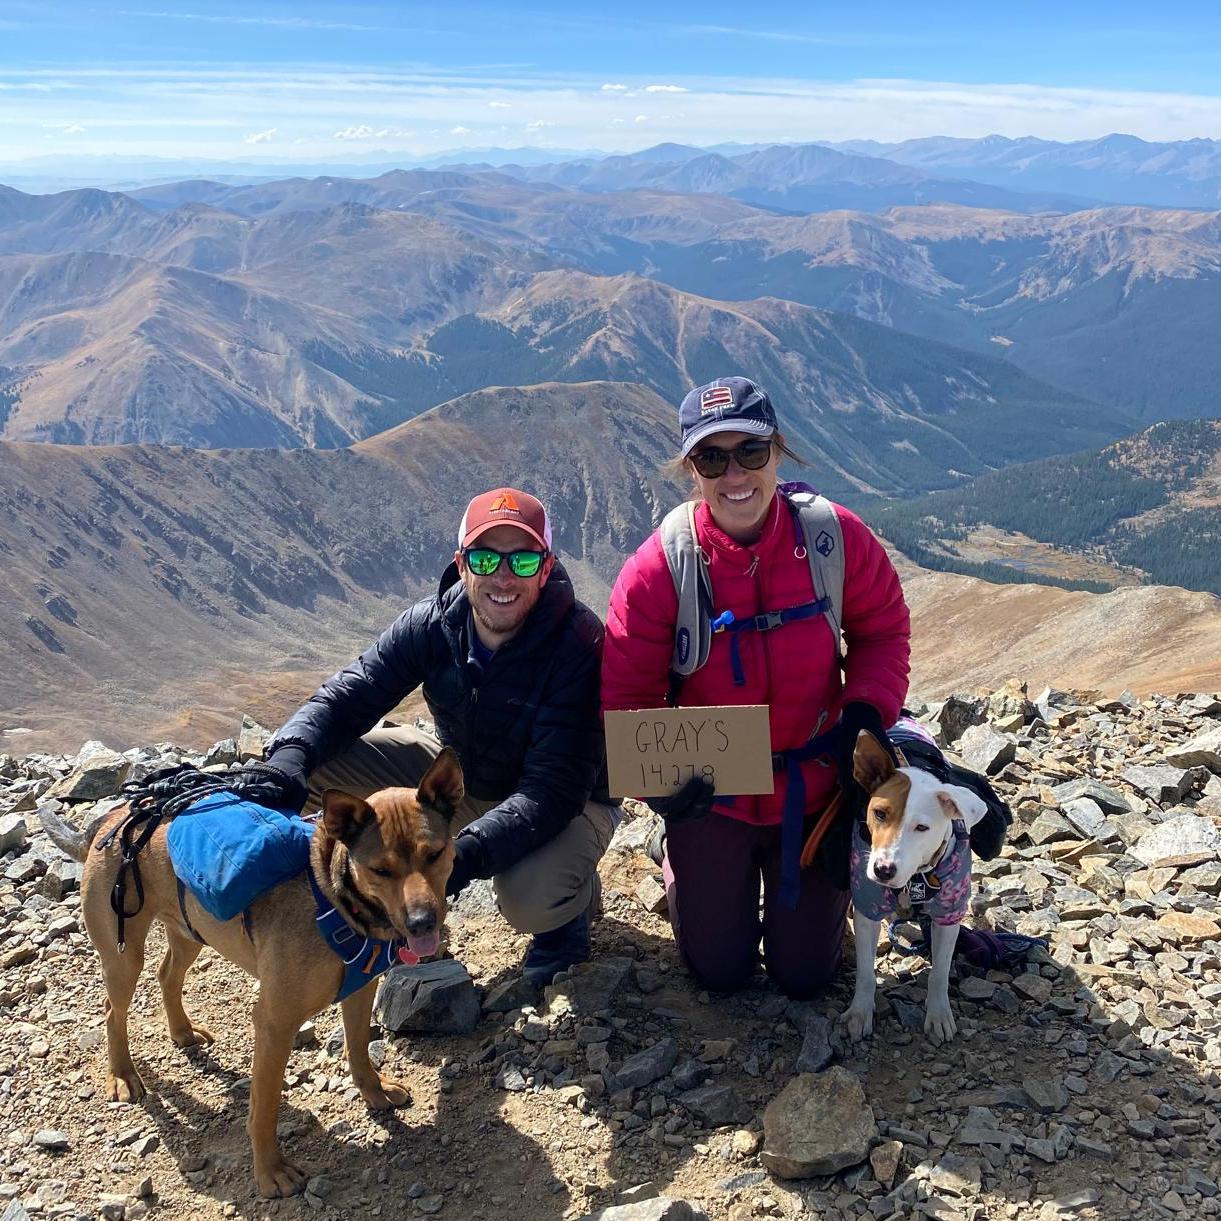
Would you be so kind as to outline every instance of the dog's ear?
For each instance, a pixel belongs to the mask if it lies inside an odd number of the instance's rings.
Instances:
[[[895,773],[895,765],[889,753],[868,730],[861,730],[858,736],[853,755],[853,770],[855,779],[867,793],[872,793]]]
[[[417,792],[418,800],[441,811],[448,818],[452,818],[457,806],[464,797],[464,782],[460,763],[456,751],[445,746],[433,762],[420,782]]]
[[[967,829],[974,827],[987,813],[987,805],[978,795],[962,786],[955,786],[953,794],[944,789],[939,789],[935,795],[942,810],[951,821],[961,818]]]
[[[322,821],[325,829],[332,838],[345,842],[353,838],[375,815],[368,803],[355,795],[336,789],[327,789],[323,795],[323,808]]]

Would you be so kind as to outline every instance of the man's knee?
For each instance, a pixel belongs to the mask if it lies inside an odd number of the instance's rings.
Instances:
[[[519,932],[537,933],[550,931],[561,926],[587,909],[593,897],[593,879],[599,861],[608,847],[614,828],[614,819],[609,807],[591,801],[556,837],[493,879],[501,914]]]
[[[416,786],[441,749],[439,741],[415,728],[395,727],[374,728],[354,742],[346,749],[314,770],[309,779],[310,798],[305,811],[310,812],[320,806],[323,792],[329,788],[337,788],[364,797],[384,787]]]
[[[529,858],[492,879],[502,917],[519,933],[537,934],[552,931],[586,910],[593,896],[592,870],[584,879],[572,879],[572,885],[564,886],[533,865]]]

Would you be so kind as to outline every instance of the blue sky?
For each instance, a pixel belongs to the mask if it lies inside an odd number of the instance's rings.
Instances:
[[[384,149],[422,154],[483,145],[637,149],[668,139],[691,143],[1004,133],[1074,140],[1124,130],[1153,140],[1221,135],[1221,4],[1047,3],[820,3],[620,3],[613,6],[549,3],[272,3],[268,0],[152,1],[118,5],[0,0],[0,160],[91,154],[303,159]]]

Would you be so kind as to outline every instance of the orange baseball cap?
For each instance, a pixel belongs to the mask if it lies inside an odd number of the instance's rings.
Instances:
[[[458,533],[459,549],[470,547],[483,533],[502,525],[510,525],[521,529],[536,541],[543,550],[550,551],[552,544],[552,532],[547,512],[539,500],[531,495],[514,488],[502,487],[479,495],[471,500],[463,516]]]

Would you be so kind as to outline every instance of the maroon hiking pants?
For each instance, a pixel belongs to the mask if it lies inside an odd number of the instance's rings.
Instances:
[[[844,942],[849,895],[834,885],[817,863],[801,872],[800,895],[795,908],[782,907],[778,898],[781,876],[781,825],[758,826],[713,812],[703,818],[667,829],[664,873],[675,939],[688,965],[703,986],[716,991],[731,991],[748,983],[758,963],[761,940],[765,970],[784,993],[796,999],[809,999],[828,985],[839,967]]]

